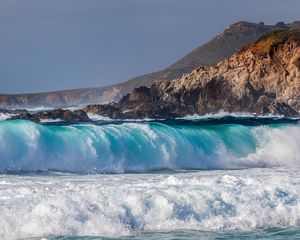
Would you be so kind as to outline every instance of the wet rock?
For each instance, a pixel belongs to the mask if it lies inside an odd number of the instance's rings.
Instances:
[[[82,110],[78,110],[74,111],[59,109],[54,109],[56,110],[47,111],[43,111],[35,113],[22,113],[11,117],[10,120],[15,119],[21,119],[34,121],[38,122],[42,120],[58,120],[70,122],[86,122],[90,121],[90,120],[86,113]]]

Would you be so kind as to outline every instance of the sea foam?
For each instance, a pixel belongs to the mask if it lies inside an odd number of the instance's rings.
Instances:
[[[183,229],[206,231],[249,231],[279,227],[300,226],[300,201],[300,171],[296,169],[280,169],[254,169],[230,171],[211,171],[189,172],[173,174],[142,174],[108,175],[54,175],[30,175],[24,176],[0,175],[0,238],[4,240],[34,237],[61,236],[123,236],[134,235],[145,232],[177,231]]]

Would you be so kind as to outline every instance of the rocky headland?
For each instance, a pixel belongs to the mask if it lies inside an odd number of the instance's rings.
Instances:
[[[82,109],[73,112],[69,110],[56,110],[31,114],[22,112],[12,118],[17,119],[39,120],[49,118],[59,118],[65,120],[89,121],[87,114],[96,114],[114,119],[141,119],[146,118],[157,119],[182,117],[193,114],[215,113],[221,110],[229,112],[243,112],[254,113],[258,115],[282,115],[288,117],[299,117],[300,105],[300,30],[277,30],[266,33],[254,43],[243,47],[232,56],[212,66],[199,66],[191,72],[171,81],[157,81],[149,87],[144,86],[134,89],[128,94],[121,98],[120,102],[101,105],[89,105]]]
[[[220,61],[233,55],[239,49],[246,44],[253,43],[265,33],[272,30],[285,29],[300,29],[300,22],[287,23],[279,22],[274,25],[266,25],[262,23],[253,23],[242,21],[230,25],[218,35],[205,44],[197,48],[170,66],[162,70],[134,78],[122,83],[111,86],[95,88],[78,89],[52,92],[27,94],[0,94],[0,108],[16,108],[41,107],[39,106],[60,108],[69,106],[111,102],[118,101],[126,94],[131,92],[135,87],[146,86],[150,87],[155,81],[160,81],[164,80],[169,81],[180,77],[184,74],[189,73],[199,65],[212,66]]]
[[[149,88],[145,87],[135,88],[131,93],[126,95],[117,104],[103,105],[89,105],[83,111],[91,112],[112,118],[166,118],[181,117],[191,114],[198,114],[215,113],[221,110],[229,112],[248,112],[260,115],[283,115],[289,117],[299,115],[300,107],[300,30],[278,30],[266,34],[255,43],[242,48],[231,57],[220,62],[214,66],[200,66],[191,72],[171,81],[158,81]]]

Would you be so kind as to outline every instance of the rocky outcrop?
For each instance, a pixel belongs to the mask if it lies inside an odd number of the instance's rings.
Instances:
[[[287,117],[299,116],[300,108],[300,30],[276,30],[268,33],[261,37],[256,43],[245,46],[229,58],[221,61],[214,66],[199,66],[190,73],[171,81],[159,81],[148,87],[144,86],[134,89],[117,103],[101,105],[90,105],[78,111],[56,110],[48,112],[42,112],[34,114],[22,113],[14,117],[32,120],[50,118],[59,118],[63,120],[88,121],[87,113],[92,113],[115,119],[141,119],[145,118],[162,119],[180,117],[192,114],[198,114],[215,113],[221,110],[229,112],[248,112],[260,115],[283,115]]]
[[[35,113],[29,113],[28,111],[22,112],[9,118],[9,120],[20,119],[35,121],[37,122],[45,120],[56,120],[68,122],[89,122],[90,120],[86,113],[82,110],[77,110],[73,111],[60,109],[54,109],[56,110],[46,111],[42,111]],[[15,113],[17,112],[12,112]]]
[[[248,112],[260,115],[265,115],[270,114],[275,115],[298,116],[300,109],[300,30],[284,30],[282,31],[274,31],[265,35],[254,44],[249,45],[243,48],[231,57],[218,63],[217,65],[211,67],[207,66],[201,66],[177,79],[170,81],[161,81],[154,84],[149,88],[145,87],[137,88],[122,98],[119,103],[114,105],[114,111],[118,111],[122,117],[129,118],[160,118],[184,116],[188,114],[197,114],[214,113],[222,110],[230,112]],[[113,118],[115,114],[108,114],[104,112],[97,112]],[[90,112],[91,110],[90,106],[84,110]],[[108,108],[109,104],[104,107]]]
[[[300,22],[296,22],[289,24],[281,22],[275,25],[265,25],[261,23],[238,22],[231,25],[224,31],[207,43],[196,49],[166,69],[134,78],[128,81],[112,86],[100,88],[77,89],[73,90],[44,93],[28,94],[0,95],[0,107],[31,107],[44,106],[59,107],[77,105],[101,103],[117,101],[123,96],[128,93],[133,89],[140,86],[150,86],[156,81],[167,80],[171,80],[179,77],[186,73],[190,72],[199,65],[213,65],[221,60],[231,56],[237,50],[241,47],[246,44],[252,43],[268,31],[278,29],[300,28]]]

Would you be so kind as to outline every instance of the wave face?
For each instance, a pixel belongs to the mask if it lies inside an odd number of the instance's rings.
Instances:
[[[159,169],[226,169],[256,167],[291,166],[300,166],[300,124],[278,124],[259,126],[246,126],[235,124],[210,125],[176,124],[169,125],[152,122],[141,122],[98,125],[88,124],[64,126],[60,125],[42,125],[27,121],[18,120],[14,121],[0,121],[0,168],[1,172],[12,171],[45,171],[52,170],[82,172],[111,172],[115,173],[130,172],[144,172]]]
[[[274,228],[295,227],[300,226],[300,173],[299,169],[282,169],[256,169],[208,171],[202,171],[174,174],[137,174],[83,175],[62,174],[53,176],[44,175],[0,175],[0,238],[4,240],[34,237],[61,236],[130,236],[144,232],[161,232],[178,231],[186,229],[200,231],[228,231],[237,230],[243,232]],[[50,239],[62,239],[62,237],[54,238]]]

